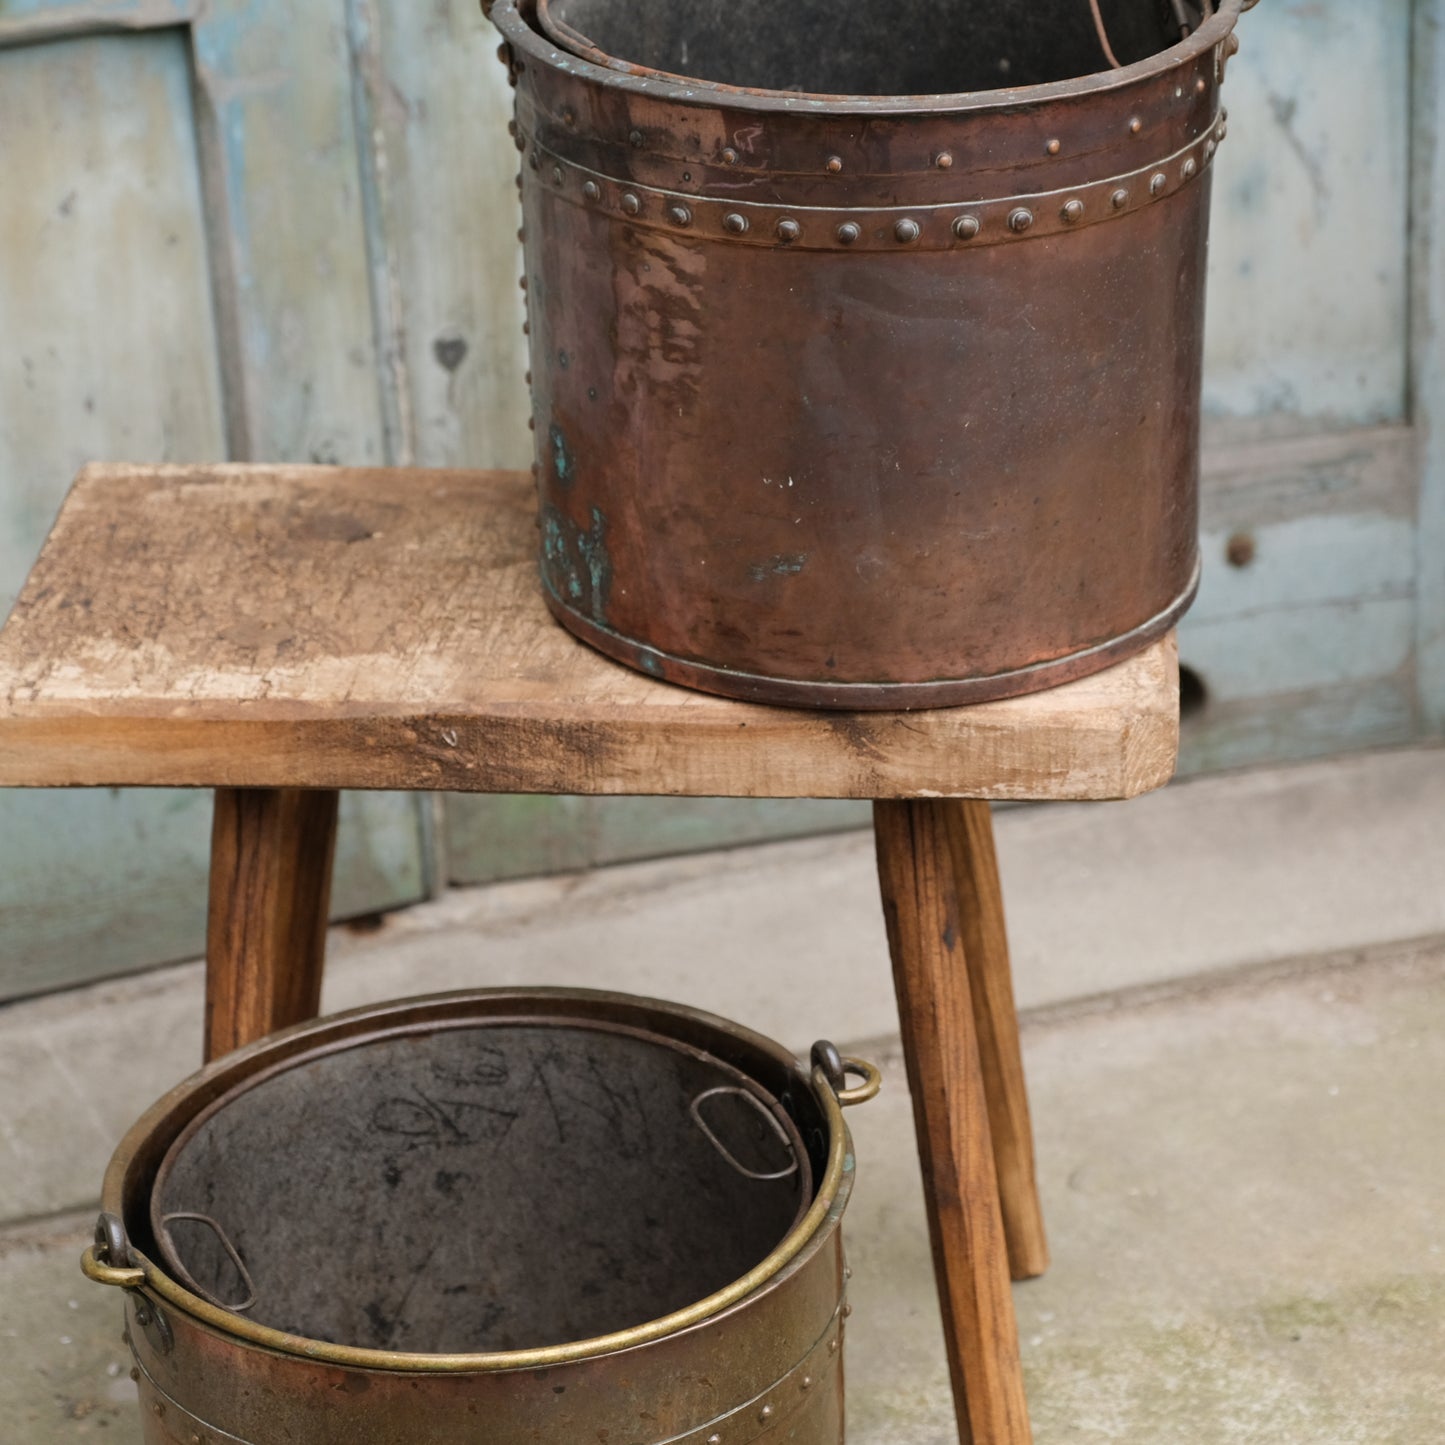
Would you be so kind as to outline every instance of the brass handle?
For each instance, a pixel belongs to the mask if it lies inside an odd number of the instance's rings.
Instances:
[[[861,1076],[862,1082],[854,1086],[836,1090],[839,1102],[846,1108],[866,1103],[878,1096],[882,1086],[882,1072],[874,1063],[846,1055],[842,1060],[846,1074]]]
[[[842,1056],[834,1044],[827,1040],[818,1040],[811,1052],[811,1061],[815,1069],[821,1071],[842,1106],[849,1107],[868,1102],[879,1094],[882,1083],[882,1073],[876,1065],[858,1058]],[[846,1080],[849,1073],[861,1077],[862,1083],[849,1087]]]
[[[81,1269],[86,1278],[99,1284],[126,1289],[138,1289],[146,1283],[146,1271],[137,1267],[119,1267],[100,1260],[97,1245],[89,1245],[81,1256]]]

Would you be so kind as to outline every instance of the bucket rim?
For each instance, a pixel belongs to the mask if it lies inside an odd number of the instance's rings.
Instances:
[[[644,69],[623,70],[601,65],[558,45],[523,13],[532,0],[482,0],[482,8],[511,47],[537,62],[578,79],[645,98],[692,107],[726,108],[810,117],[966,115],[1025,109],[1052,103],[1074,101],[1124,89],[1174,71],[1227,41],[1240,16],[1258,0],[1219,0],[1217,9],[1190,35],[1163,50],[1128,65],[1058,81],[998,89],[901,95],[830,94],[741,87]]]
[[[291,1027],[212,1062],[157,1101],[125,1135],[106,1169],[102,1207],[115,1221],[125,1220],[127,1198],[139,1173],[149,1173],[188,1122],[231,1091],[258,1058],[275,1065],[346,1038],[359,1045],[370,1035],[390,1036],[387,1024],[410,1017],[418,1027],[433,1018],[439,1027],[458,1026],[458,1013],[475,1004],[532,1006],[534,1013],[481,1015],[475,1022],[589,1020],[568,1010],[592,1008],[670,1018],[698,1030],[729,1036],[750,1049],[765,1052],[808,1084],[828,1126],[828,1160],[810,1206],[773,1250],[748,1272],[707,1297],[672,1313],[627,1329],[564,1344],[509,1351],[425,1354],[332,1344],[268,1327],[208,1302],[176,1280],[132,1242],[124,1267],[100,1259],[95,1245],[85,1250],[81,1267],[89,1278],[151,1295],[219,1332],[277,1353],[343,1367],[425,1374],[492,1373],[569,1364],[615,1354],[675,1335],[724,1313],[776,1279],[815,1241],[848,1201],[855,1168],[851,1135],[843,1115],[844,1102],[872,1097],[868,1090],[846,1090],[842,1101],[821,1065],[807,1072],[793,1055],[772,1040],[716,1015],[679,1004],[598,990],[505,988],[455,991],[366,1006]],[[154,1136],[184,1110],[186,1115],[159,1146]]]

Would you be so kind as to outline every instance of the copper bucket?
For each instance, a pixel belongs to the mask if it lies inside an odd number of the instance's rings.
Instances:
[[[1243,1],[1079,0],[934,0],[681,3],[677,0],[546,0],[497,0],[491,9],[516,86],[543,576],[550,607],[568,628],[612,656],[659,677],[740,698],[820,707],[900,708],[959,704],[1039,689],[1103,668],[1166,632],[1188,606],[1198,582],[1197,495],[1204,283],[1211,163],[1227,128],[1219,94]]]
[[[876,1092],[877,1072],[820,1044],[810,1071],[779,1046],[719,1019],[677,1006],[579,990],[492,990],[405,1001],[294,1028],[212,1064],[154,1106],[120,1145],[107,1174],[97,1243],[83,1260],[88,1276],[123,1289],[147,1445],[213,1440],[324,1445],[423,1439],[431,1445],[531,1445],[531,1441],[746,1442],[780,1428],[798,1445],[839,1445],[843,1438],[842,1350],[845,1280],[839,1226],[852,1186],[851,1142],[840,1108]]]

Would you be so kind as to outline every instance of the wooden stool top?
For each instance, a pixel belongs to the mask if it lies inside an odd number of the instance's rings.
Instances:
[[[1178,741],[1178,661],[1172,637],[1106,672],[1042,694],[953,710],[884,714],[795,711],[723,700],[657,682],[607,660],[573,639],[546,613],[535,572],[534,498],[529,478],[517,473],[260,466],[95,466],[81,472],[0,641],[0,786],[298,787],[761,797],[1063,799],[1125,798],[1162,786],[1174,772]]]

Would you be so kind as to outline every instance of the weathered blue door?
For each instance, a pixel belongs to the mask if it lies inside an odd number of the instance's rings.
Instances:
[[[267,459],[526,466],[529,461],[509,92],[476,0],[87,0],[0,0],[0,606],[11,599],[76,468],[84,459]],[[1185,766],[1195,771],[1405,741],[1445,727],[1445,447],[1434,424],[1445,379],[1437,321],[1445,276],[1439,118],[1441,0],[1266,0],[1246,18],[1228,83],[1231,135],[1218,160],[1208,349],[1205,588],[1180,637],[1189,682]],[[0,997],[194,953],[200,946],[208,799],[196,795],[0,795]],[[392,906],[438,885],[861,822],[851,806],[555,799],[368,799],[347,799],[337,905],[346,912]]]

